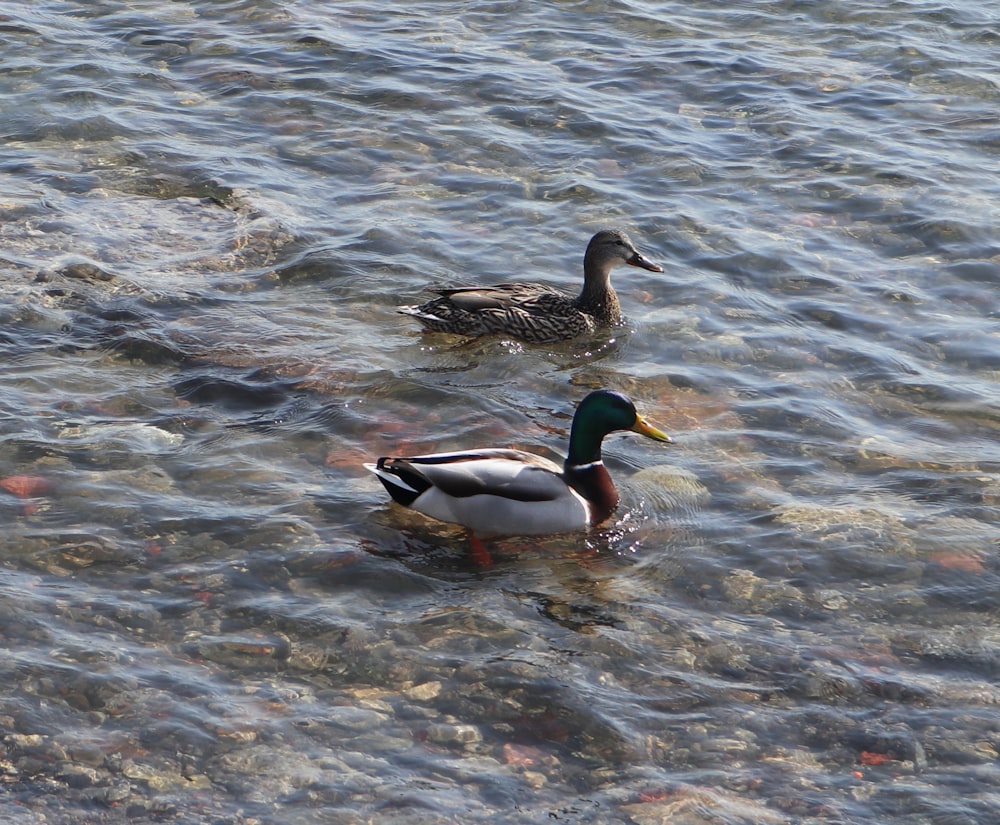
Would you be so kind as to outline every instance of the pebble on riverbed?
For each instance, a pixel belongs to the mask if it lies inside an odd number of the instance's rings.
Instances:
[[[773,509],[773,517],[778,523],[787,525],[800,534],[808,535],[822,542],[836,541],[841,543],[863,545],[868,551],[883,550],[898,555],[912,555],[914,551],[914,531],[899,517],[882,511],[874,507],[826,506],[815,504],[786,504]]]

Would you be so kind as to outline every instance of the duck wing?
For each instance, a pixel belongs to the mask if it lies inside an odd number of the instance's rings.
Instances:
[[[499,284],[487,287],[467,287],[440,289],[433,290],[439,295],[451,302],[454,306],[468,312],[478,312],[494,309],[508,309],[512,307],[530,306],[546,296],[550,296],[569,301],[569,297],[544,284],[527,282]]]
[[[413,491],[411,502],[432,487],[452,498],[466,498],[478,495],[487,495],[519,501],[550,501],[566,493],[567,486],[558,465],[540,456],[516,450],[484,449],[464,452],[442,453],[408,457],[385,457],[378,460],[373,470],[383,481],[402,482]],[[394,476],[394,480],[386,479],[384,474]]]
[[[520,451],[488,449],[462,453],[449,453],[401,458],[384,458],[366,466],[376,474],[396,502],[438,520],[462,525],[479,535],[535,535],[555,533],[587,527],[592,517],[590,505],[566,483],[558,465],[542,457]]]
[[[398,307],[399,312],[419,319],[427,330],[471,336],[494,334],[509,335],[530,343],[547,343],[565,340],[595,329],[594,319],[581,310],[576,300],[544,284],[527,282],[483,287],[466,287],[435,290],[440,296],[420,305]]]

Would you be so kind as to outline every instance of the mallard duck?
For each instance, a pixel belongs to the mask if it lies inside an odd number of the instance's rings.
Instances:
[[[441,521],[462,525],[472,533],[474,550],[477,536],[543,535],[581,529],[604,522],[619,504],[618,492],[602,461],[602,440],[611,432],[629,430],[664,443],[672,439],[641,417],[630,399],[614,391],[597,390],[586,396],[577,408],[572,423],[568,455],[562,467],[542,456],[514,449],[490,448],[407,457],[379,457],[376,463],[363,465],[377,476],[395,502]]]
[[[440,297],[420,305],[399,307],[399,312],[418,318],[427,330],[472,336],[503,334],[531,343],[547,343],[565,340],[603,328],[619,325],[623,321],[618,298],[609,280],[612,267],[625,263],[654,272],[662,272],[663,268],[641,255],[625,232],[615,229],[606,229],[595,234],[589,242],[584,259],[584,286],[576,299],[541,283],[508,283],[487,287],[469,287],[434,290]]]

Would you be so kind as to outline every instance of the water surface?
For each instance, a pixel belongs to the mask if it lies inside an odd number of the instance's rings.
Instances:
[[[1000,37],[994,16],[974,3],[653,3],[458,4],[46,2],[0,5],[0,382],[0,631],[4,640],[0,816],[19,822],[353,823],[357,822],[830,823],[980,823],[997,811],[1000,639],[998,188]],[[380,454],[506,443],[559,454],[577,401],[599,385],[627,392],[676,445],[612,436],[604,453],[624,499],[614,522],[588,535],[489,542],[493,565],[477,565],[461,532],[395,509],[360,463]],[[615,271],[628,326],[588,340],[546,347],[425,335],[393,307],[423,298],[429,285],[534,278],[576,291],[590,234],[620,225],[665,272]]]

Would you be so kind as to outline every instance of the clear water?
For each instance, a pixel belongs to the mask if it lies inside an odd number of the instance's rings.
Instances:
[[[2,818],[20,822],[362,822],[981,823],[996,817],[1000,737],[1000,518],[999,26],[993,10],[976,2],[574,3],[66,2],[0,3],[0,559]],[[491,542],[492,566],[476,565],[462,533],[393,509],[361,462],[379,454],[510,443],[558,453],[576,401],[597,385],[623,390],[677,441],[671,448],[622,435],[608,439],[606,457],[624,498],[615,523],[590,535]],[[393,307],[425,297],[428,285],[533,278],[577,290],[586,240],[601,225],[623,226],[665,273],[617,270],[614,278],[630,326],[609,337],[548,347],[425,336]]]

